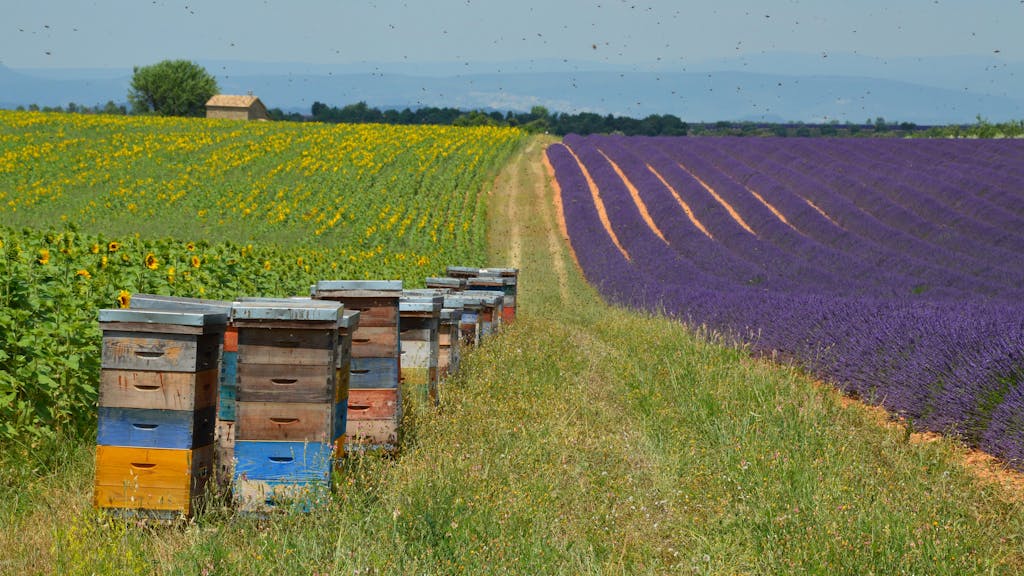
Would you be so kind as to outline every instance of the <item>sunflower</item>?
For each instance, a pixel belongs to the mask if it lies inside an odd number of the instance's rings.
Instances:
[[[159,266],[159,261],[153,253],[148,253],[145,259],[145,265],[148,269],[152,270],[156,270]]]
[[[50,254],[49,249],[43,248],[39,250],[39,255],[37,259],[37,263],[44,265],[48,264],[50,260]]]
[[[120,246],[121,246],[119,242],[115,241],[110,241],[107,247],[109,253],[110,252],[115,252],[119,250]]]
[[[195,243],[193,242],[188,242],[186,245],[186,250],[190,251],[190,252],[195,250]]]
[[[170,265],[167,269],[167,278],[168,282],[173,284],[175,279],[175,276],[176,272],[174,267]]]
[[[100,250],[100,247],[98,243],[93,243],[90,248],[90,252],[93,254],[98,254]]]
[[[82,277],[86,279],[90,279],[91,275],[87,269],[81,269],[76,272],[76,276],[78,276]]]
[[[264,270],[268,271],[271,270],[271,262],[268,260],[264,262],[263,266]]]
[[[199,268],[201,265],[201,260],[199,256],[193,255],[190,260],[191,267],[195,268]]]
[[[108,259],[105,255],[101,257],[101,261],[100,264],[101,268],[105,268],[108,264]]]
[[[131,295],[129,291],[125,290],[121,290],[117,298],[117,302],[120,308],[125,309],[130,306]]]

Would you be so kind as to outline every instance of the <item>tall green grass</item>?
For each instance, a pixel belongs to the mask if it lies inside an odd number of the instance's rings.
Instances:
[[[899,427],[884,427],[866,410],[842,407],[841,397],[793,370],[758,361],[672,322],[606,306],[576,272],[564,247],[554,256],[548,250],[549,209],[531,191],[540,149],[537,141],[509,166],[491,200],[493,262],[504,265],[508,238],[521,237],[520,316],[515,324],[468,356],[460,373],[445,383],[441,410],[412,409],[410,441],[398,458],[351,458],[337,476],[338,492],[329,506],[312,512],[264,519],[239,516],[217,502],[203,517],[173,526],[146,526],[105,517],[91,509],[92,449],[83,443],[62,446],[56,471],[41,476],[17,473],[31,456],[8,454],[0,470],[4,503],[0,509],[0,573],[236,574],[1016,574],[1024,571],[1024,507],[1000,488],[979,480],[961,465],[963,450],[951,442],[914,443]],[[568,271],[563,299],[554,258]],[[518,231],[509,229],[509,207],[518,215]]]

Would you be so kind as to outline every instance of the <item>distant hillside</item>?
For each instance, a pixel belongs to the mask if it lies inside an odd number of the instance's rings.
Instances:
[[[65,106],[71,102],[78,104],[90,105],[102,104],[108,101],[125,102],[131,78],[131,70],[117,71],[115,75],[104,75],[94,70],[75,70],[51,71],[40,74],[32,70],[16,71],[0,65],[0,108],[12,108],[34,104],[41,106]]]
[[[572,62],[531,62],[462,65],[458,63],[314,65],[295,63],[200,62],[216,77],[225,93],[255,93],[269,106],[307,114],[315,100],[339,106],[362,101],[379,108],[456,107],[466,109],[528,110],[537,104],[561,112],[591,112],[636,117],[670,113],[690,122],[729,120],[826,122],[831,120],[860,122],[877,117],[920,124],[972,123],[979,115],[994,122],[1024,118],[1024,64],[974,58],[881,60],[849,55],[822,56],[777,54],[692,64],[672,70],[618,70],[608,64]],[[0,106],[9,108],[34,103],[44,106],[66,105],[69,101],[89,105],[125,100],[132,70],[12,70],[0,66]]]

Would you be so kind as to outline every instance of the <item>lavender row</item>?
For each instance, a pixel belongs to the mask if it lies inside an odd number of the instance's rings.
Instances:
[[[575,159],[561,145],[552,146],[548,152],[563,192],[566,224],[573,247],[588,279],[612,302],[653,310],[662,310],[690,324],[708,326],[761,353],[779,354],[793,359],[850,393],[881,404],[914,420],[918,427],[959,434],[966,440],[1024,469],[1024,307],[1017,300],[988,298],[961,285],[948,292],[907,296],[886,283],[906,281],[901,273],[873,275],[874,282],[857,282],[831,271],[815,278],[811,290],[799,284],[796,277],[783,275],[752,286],[745,278],[759,270],[755,259],[737,257],[737,248],[759,249],[758,239],[743,238],[727,221],[715,221],[713,204],[703,206],[708,227],[719,231],[710,240],[681,215],[681,208],[647,166],[669,173],[672,163],[647,156],[659,148],[633,139],[567,139],[599,185],[609,220],[632,258],[627,259],[619,252],[600,223],[589,190]],[[798,195],[775,189],[772,203],[789,216],[799,230],[814,220],[821,228],[839,228],[812,209],[799,208]],[[613,159],[639,189],[656,224],[665,232],[666,243],[645,224],[618,175],[598,149]],[[694,213],[701,205],[695,183],[678,173],[662,175],[678,190],[689,189]],[[868,240],[842,228],[832,234],[832,248],[861,245]],[[774,162],[788,158],[785,150],[750,150],[749,154]],[[731,175],[735,183],[751,184],[758,175],[756,170]],[[742,273],[715,272],[717,266],[728,266],[733,261]],[[801,266],[800,262],[775,262],[784,266]],[[824,244],[824,231],[814,241]],[[833,291],[822,290],[833,281]],[[717,166],[733,165],[723,159]],[[690,142],[681,138],[678,147]]]
[[[933,270],[913,267],[913,275],[921,277],[923,286],[953,286],[963,291],[991,296],[1019,294],[1021,266],[1016,266],[1009,270],[1003,269],[1005,254],[984,260],[967,256],[928,242],[920,237],[920,230],[914,230],[912,225],[921,223],[911,217],[905,222],[891,218],[881,219],[874,213],[885,210],[889,205],[884,199],[874,195],[871,201],[856,202],[847,195],[850,188],[867,190],[856,182],[850,166],[839,166],[818,157],[814,150],[809,150],[806,141],[782,148],[782,153],[774,155],[779,161],[759,161],[748,156],[752,166],[763,173],[774,177],[795,193],[813,202],[836,220],[841,225],[863,239],[877,244],[889,253],[904,255],[908,263],[928,265]],[[743,153],[743,146],[737,146],[739,153]]]

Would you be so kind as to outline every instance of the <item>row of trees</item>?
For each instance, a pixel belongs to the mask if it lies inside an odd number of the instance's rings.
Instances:
[[[468,111],[450,107],[430,107],[381,110],[368,106],[365,101],[337,108],[318,101],[312,105],[310,116],[304,116],[297,113],[287,114],[278,109],[269,110],[272,119],[302,121],[307,120],[334,123],[434,124],[468,126],[488,125],[516,127],[531,132],[545,132],[560,135],[571,133],[583,134],[616,132],[631,135],[686,135],[689,130],[689,125],[673,114],[651,115],[643,119],[611,115],[603,115],[587,112],[573,114],[563,113],[552,113],[544,106],[534,106],[529,112],[472,110]]]
[[[341,123],[431,124],[466,126],[490,125],[516,127],[535,133],[569,134],[618,133],[629,135],[673,136],[686,135],[781,136],[813,137],[850,136],[1013,137],[1024,137],[1024,121],[991,124],[979,116],[977,124],[970,126],[919,127],[912,123],[890,123],[879,117],[861,124],[831,122],[826,124],[726,122],[688,124],[673,114],[650,115],[642,119],[584,112],[574,114],[551,112],[543,106],[534,106],[529,112],[465,110],[449,107],[430,107],[380,110],[361,102],[337,108],[316,100],[312,106],[310,115],[283,112],[279,107],[269,111],[271,118],[277,120]],[[205,103],[220,90],[215,79],[200,65],[186,60],[165,60],[152,66],[135,67],[128,96],[131,113],[177,116],[202,116],[205,112]],[[109,101],[105,105],[88,107],[70,103],[66,109],[46,107],[41,110],[89,113],[126,114],[128,107]],[[29,110],[40,110],[39,106],[31,105]]]

